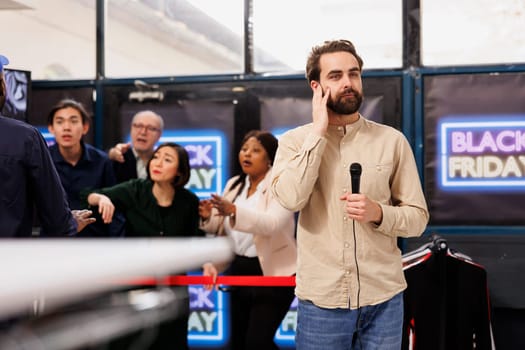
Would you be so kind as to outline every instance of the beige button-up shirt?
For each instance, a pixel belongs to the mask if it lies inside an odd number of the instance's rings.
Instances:
[[[401,253],[397,245],[397,237],[419,236],[425,229],[429,216],[412,150],[404,135],[396,129],[361,118],[356,122],[342,127],[330,126],[324,138],[311,133],[312,123],[289,131],[281,136],[272,174],[272,190],[276,198],[284,207],[294,211],[300,210],[297,232],[298,254],[296,295],[301,299],[311,301],[318,306],[328,308],[354,308],[384,302],[405,289],[406,285],[402,269]],[[354,222],[346,216],[340,196],[351,189],[350,165],[355,162],[361,163],[362,169],[360,192],[380,204],[383,212],[382,224]]]

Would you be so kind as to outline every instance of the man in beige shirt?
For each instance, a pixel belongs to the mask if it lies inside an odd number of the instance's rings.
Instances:
[[[425,229],[429,216],[412,150],[404,135],[396,129],[367,120],[358,112],[363,98],[361,73],[363,62],[350,41],[338,39],[313,48],[308,58],[306,75],[313,93],[312,104],[312,122],[289,131],[281,136],[272,175],[272,190],[277,199],[285,208],[300,212],[297,235],[298,255],[296,294],[299,298],[296,349],[400,349],[403,319],[402,291],[406,288],[397,238],[419,236]],[[350,165],[354,163],[360,163],[362,170],[359,193],[352,193]]]

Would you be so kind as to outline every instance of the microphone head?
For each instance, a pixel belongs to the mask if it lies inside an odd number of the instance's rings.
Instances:
[[[362,168],[360,164],[361,163],[352,163],[350,167],[350,172],[351,176],[360,176],[362,172]]]

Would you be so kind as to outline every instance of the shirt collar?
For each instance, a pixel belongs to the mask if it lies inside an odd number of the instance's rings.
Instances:
[[[66,162],[59,150],[59,145],[56,143],[49,147],[49,149],[50,153],[53,159],[58,162]],[[82,140],[81,143],[82,154],[77,164],[84,161],[91,162],[92,158],[87,150],[86,144]]]
[[[140,159],[139,158],[139,155],[138,154],[134,147],[131,147],[132,152],[136,160]]]

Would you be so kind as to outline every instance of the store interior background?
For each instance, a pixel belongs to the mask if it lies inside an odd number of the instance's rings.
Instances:
[[[517,0],[440,0],[329,0],[325,1],[293,0],[0,0],[1,53],[12,61],[7,68],[24,72],[30,77],[25,93],[28,101],[23,119],[36,126],[45,127],[47,112],[62,97],[73,97],[83,102],[93,116],[93,127],[86,140],[104,150],[127,136],[130,116],[137,110],[148,108],[159,111],[173,130],[217,129],[224,133],[227,150],[237,150],[245,132],[256,127],[277,132],[309,121],[311,92],[304,77],[305,60],[310,48],[324,40],[344,38],[353,41],[365,62],[363,76],[365,99],[362,115],[395,127],[406,135],[414,150],[431,212],[431,222],[422,238],[400,240],[400,247],[407,252],[424,244],[433,232],[449,241],[449,246],[471,257],[486,268],[491,299],[494,336],[498,349],[524,348],[525,306],[525,278],[521,272],[525,266],[525,218],[522,204],[525,199],[525,185],[487,192],[474,189],[453,193],[439,188],[437,176],[438,141],[437,128],[442,117],[462,115],[480,120],[511,116],[525,118],[525,2]],[[237,170],[235,151],[227,156],[225,172],[233,175]]]

